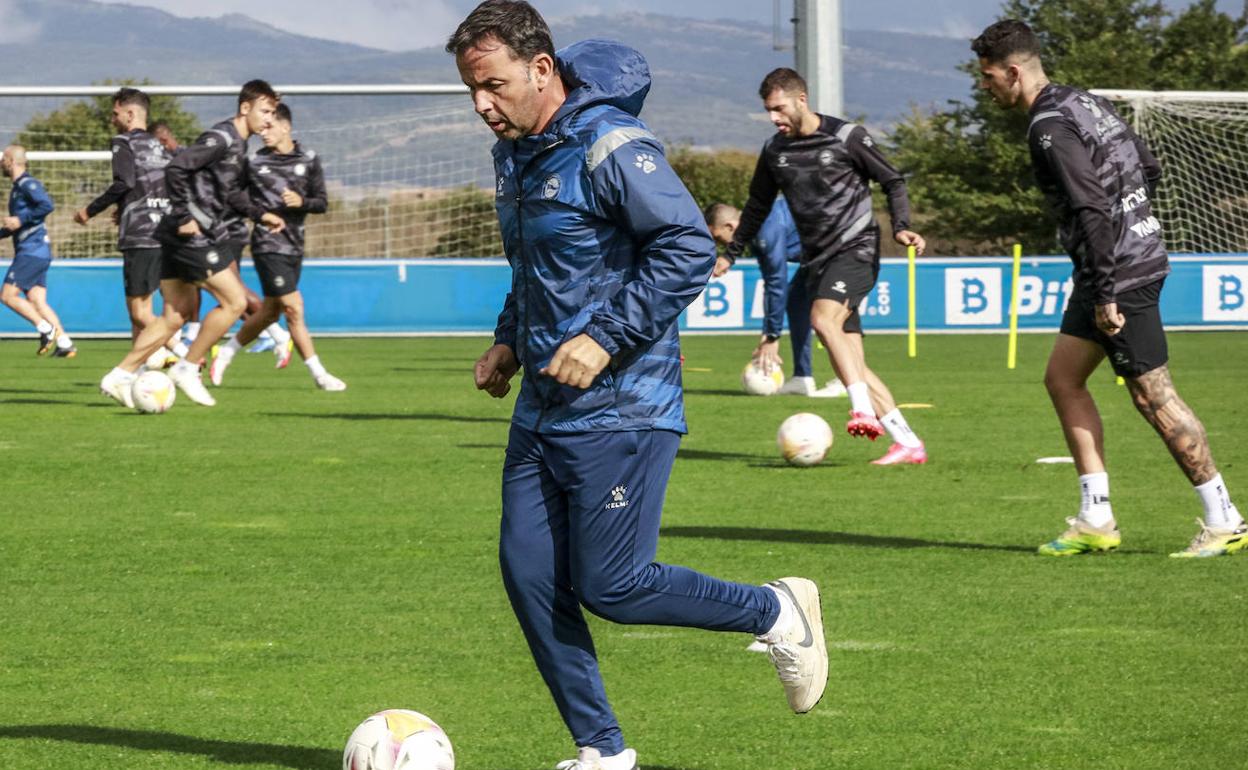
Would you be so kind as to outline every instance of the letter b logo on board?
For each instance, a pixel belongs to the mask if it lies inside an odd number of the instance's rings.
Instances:
[[[720,278],[711,280],[704,291],[687,309],[686,323],[688,329],[729,329],[742,327],[744,323],[744,274],[736,270],[731,270]]]
[[[1202,316],[1203,321],[1222,322],[1248,322],[1248,267],[1235,265],[1204,265],[1202,271],[1203,285]]]
[[[948,268],[945,272],[945,320],[948,325],[996,325],[1002,322],[1002,271],[998,268]]]

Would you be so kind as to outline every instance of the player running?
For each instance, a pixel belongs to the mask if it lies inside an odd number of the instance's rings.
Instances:
[[[801,238],[812,326],[828,350],[830,360],[850,395],[851,407],[847,430],[851,435],[875,439],[887,430],[894,443],[873,465],[922,464],[928,460],[924,444],[906,422],[887,387],[866,364],[858,307],[875,286],[879,270],[879,229],[872,210],[870,180],[880,183],[887,196],[895,241],[923,253],[925,240],[909,228],[909,204],[904,179],[884,158],[864,128],[835,117],[821,115],[809,109],[805,81],[793,69],[779,68],[766,75],[758,91],[777,133],[764,145],[750,185],[749,198],[727,253],[734,260],[757,235],[778,193],[783,192]]]
[[[988,27],[972,44],[982,75],[981,85],[1001,107],[1026,112],[1030,119],[1028,141],[1037,183],[1057,215],[1063,245],[1073,260],[1075,285],[1044,378],[1080,477],[1081,507],[1063,534],[1038,549],[1041,554],[1060,556],[1112,550],[1122,541],[1111,507],[1104,455],[1103,425],[1086,381],[1107,357],[1117,375],[1124,378],[1136,408],[1157,431],[1200,498],[1206,514],[1192,543],[1173,557],[1204,557],[1228,554],[1248,548],[1248,530],[1214,464],[1203,424],[1177,393],[1168,371],[1168,349],[1159,309],[1160,293],[1169,269],[1168,256],[1150,203],[1163,172],[1148,148],[1106,100],[1075,88],[1051,83],[1043,69],[1040,42],[1025,22],[1005,19]]]
[[[199,365],[212,344],[223,336],[242,314],[246,305],[244,287],[238,275],[227,268],[243,244],[234,240],[230,224],[239,217],[229,205],[230,196],[243,189],[247,138],[264,130],[271,122],[280,97],[264,80],[251,80],[241,88],[236,115],[213,126],[168,163],[165,182],[172,212],[163,218],[157,235],[162,244],[162,280],[163,314],[139,334],[129,354],[100,383],[101,392],[130,407],[130,388],[139,366],[181,326],[200,286],[206,289],[219,304],[203,318],[202,330],[183,357],[170,370],[170,378],[192,401],[209,407],[216,402],[200,380]],[[281,223],[275,214],[265,222]]]
[[[14,256],[0,289],[0,302],[31,323],[41,335],[37,354],[42,356],[52,352],[55,357],[72,358],[77,352],[70,337],[64,331],[59,318],[46,299],[46,278],[52,259],[50,240],[44,221],[54,209],[54,205],[44,186],[27,172],[26,149],[19,145],[10,145],[3,150],[0,162],[4,175],[13,181],[9,199],[8,216],[0,220],[0,238],[13,237]]]
[[[499,139],[493,147],[500,228],[514,278],[490,347],[475,364],[475,385],[495,397],[507,395],[512,377],[523,371],[503,467],[500,557],[504,585],[536,663],[578,748],[578,758],[558,765],[566,770],[636,770],[636,752],[626,744],[606,694],[583,608],[614,622],[675,625],[759,635],[768,645],[791,707],[801,713],[815,706],[826,686],[827,662],[817,587],[809,580],[788,577],[767,586],[741,585],[654,561],[665,490],[681,434],[685,432],[677,324],[679,314],[704,289],[714,264],[714,245],[696,205],[664,157],[663,148],[638,117],[650,84],[648,65],[638,52],[601,39],[578,43],[556,54],[544,19],[526,2],[487,0],[462,22],[447,44],[478,113]]]
[[[292,114],[287,104],[279,104],[272,124],[261,133],[265,146],[248,163],[248,186],[232,203],[257,223],[251,234],[251,251],[265,296],[261,310],[248,318],[238,333],[217,351],[210,366],[210,380],[214,386],[221,386],[225,371],[237,353],[284,313],[295,345],[317,386],[328,391],[346,390],[345,383],[327,371],[317,355],[305,321],[303,299],[298,287],[304,254],[306,215],[324,213],[327,208],[327,196],[320,157],[292,139]],[[282,219],[282,227],[274,230],[262,224],[264,216],[270,213]]]
[[[165,186],[165,171],[171,157],[164,147],[146,128],[150,101],[147,94],[137,89],[122,86],[114,95],[112,105],[112,123],[120,133],[111,141],[113,182],[103,193],[74,215],[74,221],[85,226],[90,219],[112,206],[117,204],[118,246],[123,258],[123,280],[126,304],[132,327],[132,340],[154,321],[152,297],[159,287],[161,271],[161,246],[156,237],[157,227],[169,209]],[[186,349],[174,343],[173,356],[185,355]],[[163,361],[162,350],[155,355]]]
[[[812,372],[810,345],[811,341],[810,306],[805,287],[806,273],[801,267],[790,281],[788,274],[788,263],[801,261],[800,238],[787,204],[782,197],[777,199],[755,238],[749,244],[751,252],[757,259],[764,284],[764,317],[762,337],[751,357],[768,367],[783,365],[778,351],[784,315],[788,318],[794,363],[793,374],[777,392],[821,398],[845,396],[846,390],[837,378],[817,389]],[[724,203],[713,203],[705,209],[704,214],[710,233],[721,247],[729,245],[740,222],[741,210]],[[726,254],[718,257],[713,272],[714,277],[721,277],[730,270],[735,260]]]

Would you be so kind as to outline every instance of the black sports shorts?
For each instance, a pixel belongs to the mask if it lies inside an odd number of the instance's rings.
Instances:
[[[1159,298],[1164,283],[1164,279],[1118,294],[1117,301],[1118,310],[1125,318],[1125,326],[1115,335],[1109,336],[1095,326],[1095,305],[1077,285],[1071,297],[1061,323],[1060,333],[1095,342],[1104,350],[1116,375],[1126,378],[1135,378],[1166,364],[1168,360],[1168,347],[1159,310]]]

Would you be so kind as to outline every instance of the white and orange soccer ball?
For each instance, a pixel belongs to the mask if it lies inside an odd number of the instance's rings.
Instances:
[[[371,715],[356,728],[348,739],[343,756],[343,770],[454,770],[455,760],[451,742],[443,730],[432,719],[415,711],[400,709],[389,709]]]
[[[131,396],[135,409],[144,413],[156,414],[168,411],[173,405],[176,399],[176,389],[171,379],[164,373],[160,371],[146,371],[136,377],[131,386]]]
[[[784,384],[785,380],[783,372],[779,366],[764,367],[756,360],[752,359],[742,371],[741,380],[743,390],[749,395],[774,395]]]
[[[833,431],[825,420],[817,415],[803,412],[792,415],[781,424],[777,433],[777,443],[782,456],[789,464],[797,466],[812,466],[821,462],[831,448],[833,441]]]

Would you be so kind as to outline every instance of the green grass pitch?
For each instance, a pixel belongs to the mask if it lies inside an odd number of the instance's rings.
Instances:
[[[0,342],[0,761],[5,769],[337,768],[344,739],[363,716],[389,706],[425,711],[449,731],[462,770],[539,770],[573,754],[569,739],[528,655],[501,588],[496,559],[499,476],[511,405],[473,391],[469,371],[484,339],[321,340],[322,358],[351,388],[339,394],[317,392],[299,361],[275,373],[270,355],[239,356],[212,410],[181,400],[163,417],[131,414],[99,396],[95,384],[122,353],[123,343],[83,341],[73,361],[36,359],[34,340]],[[792,716],[766,658],[746,651],[746,636],[592,621],[609,692],[628,740],[648,770],[796,770],[836,768],[1205,768],[1246,766],[1248,556],[1189,563],[1166,558],[1193,536],[1200,503],[1107,368],[1093,382],[1106,423],[1113,501],[1125,538],[1119,554],[1055,561],[1033,555],[1035,546],[1057,534],[1078,505],[1073,467],[1034,464],[1036,457],[1067,454],[1040,379],[1051,336],[1023,336],[1018,370],[1005,370],[1005,337],[921,337],[917,360],[906,359],[904,337],[871,336],[867,354],[901,401],[933,405],[908,412],[933,458],[927,467],[876,468],[866,464],[887,447],[843,435],[846,402],[741,395],[737,376],[754,342],[748,337],[688,337],[685,381],[690,426],[669,487],[660,559],[753,583],[791,574],[813,577],[822,587],[832,670],[827,695],[811,715]],[[1172,334],[1172,363],[1177,386],[1209,428],[1216,459],[1241,507],[1248,501],[1248,334]],[[819,411],[838,431],[829,459],[812,469],[787,468],[777,458],[773,433],[783,418],[797,411]]]

